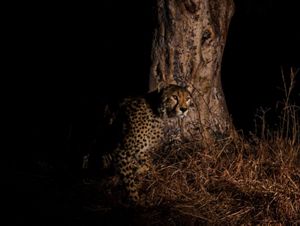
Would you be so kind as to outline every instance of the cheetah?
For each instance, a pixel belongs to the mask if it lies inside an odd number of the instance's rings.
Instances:
[[[138,176],[147,172],[151,164],[150,157],[150,150],[158,148],[164,136],[164,131],[165,123],[168,118],[178,117],[182,117],[186,116],[190,105],[190,95],[187,89],[176,85],[169,85],[159,91],[157,90],[149,93],[141,97],[129,98],[125,98],[119,105],[117,113],[111,118],[111,124],[118,122],[121,126],[121,135],[117,147],[109,154],[104,155],[102,158],[103,163],[107,168],[111,162],[117,173],[121,178],[127,192],[129,200],[136,204],[140,201],[140,197],[138,193]]]

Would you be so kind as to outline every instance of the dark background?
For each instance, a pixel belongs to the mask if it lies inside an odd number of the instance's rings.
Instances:
[[[89,108],[96,104],[109,100],[115,97],[143,93],[147,91],[152,33],[153,29],[153,1],[138,2],[113,1],[109,3],[88,4],[47,4],[17,5],[21,13],[16,18],[12,18],[15,22],[12,28],[12,56],[17,59],[16,63],[12,68],[12,76],[20,86],[15,88],[20,91],[21,102],[26,103],[22,111],[29,123],[28,131],[35,130],[52,130],[54,125],[63,128],[72,122],[84,123],[92,118],[94,110]],[[300,27],[297,18],[298,8],[295,1],[275,1],[269,0],[257,1],[236,1],[236,11],[231,23],[223,60],[222,71],[223,86],[228,106],[237,128],[247,130],[252,128],[252,120],[257,108],[261,106],[269,106],[280,99],[282,95],[278,88],[282,86],[281,77],[281,66],[288,76],[290,66],[299,67],[300,37],[299,33]]]
[[[18,186],[22,203],[32,203],[31,208],[24,204],[18,207],[21,211],[28,209],[22,216],[26,218],[28,211],[41,216],[60,215],[63,211],[63,205],[60,201],[74,177],[79,174],[82,155],[87,152],[89,144],[96,134],[100,108],[105,102],[124,96],[147,92],[153,22],[153,1],[119,1],[106,1],[91,4],[85,3],[56,4],[50,3],[15,4],[6,19],[9,24],[9,53],[7,57],[11,62],[9,66],[9,75],[13,88],[8,95],[14,95],[14,117],[17,122],[14,128],[15,143],[18,143],[17,166],[20,179]],[[283,97],[281,75],[281,67],[288,76],[290,67],[300,68],[300,61],[299,8],[294,1],[247,0],[245,1],[236,1],[236,11],[231,23],[223,60],[222,71],[223,88],[230,113],[237,128],[246,131],[253,129],[254,115],[259,107],[272,107]],[[38,182],[36,175],[50,173],[54,179],[47,184]],[[300,91],[298,78],[296,93]],[[62,204],[58,209],[57,203]]]

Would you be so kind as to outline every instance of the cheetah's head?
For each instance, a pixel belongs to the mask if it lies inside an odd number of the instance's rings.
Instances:
[[[176,85],[169,85],[163,89],[162,92],[162,99],[164,111],[167,115],[169,117],[182,117],[186,116],[189,108],[191,99],[190,94],[187,89]]]

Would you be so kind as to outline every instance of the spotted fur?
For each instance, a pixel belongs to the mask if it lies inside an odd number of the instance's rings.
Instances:
[[[176,85],[170,85],[161,90],[149,93],[142,97],[124,99],[119,105],[118,113],[114,114],[111,123],[118,122],[121,126],[121,133],[120,140],[115,150],[111,153],[103,156],[103,163],[107,168],[112,163],[117,172],[121,177],[128,194],[130,200],[136,203],[139,202],[140,198],[138,192],[139,185],[138,176],[147,172],[151,164],[149,153],[154,148],[158,147],[164,135],[164,126],[167,119],[173,117],[182,117],[187,114],[190,102],[190,95],[186,89]]]

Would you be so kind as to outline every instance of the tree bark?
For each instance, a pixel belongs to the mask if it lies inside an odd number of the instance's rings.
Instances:
[[[150,91],[161,88],[167,84],[178,84],[184,86],[188,86],[192,96],[193,101],[193,105],[190,110],[188,116],[181,125],[186,133],[193,136],[200,135],[206,138],[216,138],[227,133],[232,125],[226,105],[221,83],[221,65],[222,57],[230,21],[234,11],[234,5],[232,0],[156,0],[157,6],[156,16],[157,20],[157,25],[155,29],[152,45],[152,63],[150,73],[149,87]]]

